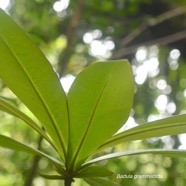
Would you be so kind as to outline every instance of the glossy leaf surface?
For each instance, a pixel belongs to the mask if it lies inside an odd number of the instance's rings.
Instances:
[[[54,141],[60,153],[63,158],[67,147],[68,135],[68,124],[66,104],[66,96],[62,88],[57,76],[53,70],[51,66],[44,56],[27,35],[0,9],[0,21],[2,26],[0,28],[0,77],[8,86],[18,97],[31,111],[40,121]]]
[[[108,139],[123,125],[128,118],[130,111],[132,103],[133,97],[133,79],[131,67],[127,60],[122,61],[104,62],[100,62],[93,65],[89,67],[79,74],[72,85],[68,94],[68,99],[70,118],[70,134],[69,141],[70,139],[68,156],[69,160],[68,162],[71,166],[75,165],[75,168],[79,166],[83,161],[97,149],[100,145],[102,143]]]

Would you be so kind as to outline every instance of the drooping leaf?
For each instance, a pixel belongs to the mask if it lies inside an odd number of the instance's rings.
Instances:
[[[113,172],[112,172],[106,168],[102,166],[89,166],[87,167],[86,167],[79,171],[75,176],[76,178],[80,178],[93,177],[105,177],[113,175]]]
[[[22,143],[15,140],[11,138],[6,136],[0,135],[0,146],[6,148],[18,151],[26,152],[27,153],[40,156],[46,158],[53,163],[59,166],[63,169],[63,164],[55,158],[48,155],[34,148]]]
[[[53,142],[51,140],[46,134],[32,119],[22,112],[15,107],[10,104],[2,99],[0,99],[0,110],[1,110],[8,113],[21,119],[27,123],[28,124],[44,138],[53,146],[54,146]]]
[[[64,180],[65,177],[62,175],[51,175],[39,174],[40,176],[46,179],[55,180]]]
[[[18,97],[31,111],[40,121],[50,135],[63,159],[67,147],[68,135],[68,121],[66,105],[66,96],[63,90],[56,74],[49,63],[41,52],[27,35],[12,21],[10,17],[0,10],[0,21],[2,26],[0,28],[0,77],[8,86]]]
[[[127,119],[129,115],[132,103],[133,97],[133,79],[131,67],[127,60],[122,60],[120,61],[104,62],[100,62],[93,65],[89,67],[78,75],[71,87],[68,94],[68,99],[70,118],[70,133],[69,140],[70,140],[68,156],[69,159],[68,163],[73,167],[74,163],[76,168],[90,155],[105,141],[110,137],[124,124]]]
[[[91,160],[84,164],[85,166],[86,164],[86,166],[94,163],[98,163],[98,162],[106,160],[120,157],[125,156],[137,155],[144,154],[157,154],[173,157],[177,157],[175,158],[181,157],[185,158],[186,156],[186,150],[172,150],[156,149],[150,149],[146,150],[137,150],[121,152],[113,153],[96,158]]]
[[[100,146],[100,150],[103,149],[110,147],[129,141],[145,139],[156,137],[158,137],[168,135],[175,135],[183,133],[186,133],[186,114],[182,114],[184,115],[180,115],[167,118],[155,121],[140,125],[136,127],[129,129],[118,134],[114,136],[102,145]]]
[[[120,184],[116,183],[113,182],[107,179],[101,178],[85,178],[84,180],[89,184],[92,186],[122,186]]]
[[[17,99],[15,98],[10,98],[5,96],[1,96],[0,94],[0,99],[2,99],[10,103],[15,106],[18,106]]]

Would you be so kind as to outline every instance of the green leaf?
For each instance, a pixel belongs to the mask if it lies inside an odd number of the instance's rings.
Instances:
[[[10,104],[2,99],[0,99],[0,110],[1,110],[10,114],[19,118],[24,121],[28,124],[44,138],[53,146],[54,146],[53,142],[51,140],[46,134],[32,119],[22,112],[15,107]]]
[[[113,182],[107,179],[99,178],[85,178],[84,180],[89,184],[92,186],[122,186],[120,184],[116,183]]]
[[[12,21],[10,17],[0,10],[0,21],[2,26],[0,28],[0,77],[8,86],[18,97],[31,111],[40,121],[45,128],[49,135],[50,135],[63,159],[67,148],[68,136],[68,121],[66,103],[66,96],[63,90],[59,80],[56,74],[53,70],[51,66],[44,56],[29,37]]]
[[[65,168],[58,164],[55,164],[55,170],[61,175],[66,175],[66,168],[64,169]]]
[[[155,121],[140,125],[136,127],[129,129],[114,136],[106,142],[101,145],[99,150],[101,150],[126,142],[135,140],[139,140],[157,137],[168,135],[178,135],[176,134],[186,133],[186,114],[182,114],[184,115],[180,115],[167,118]]]
[[[96,63],[89,67],[78,75],[71,87],[68,94],[68,98],[70,121],[70,132],[69,141],[70,139],[68,157],[69,159],[68,164],[70,164],[72,169],[73,165],[75,165],[75,169],[89,156],[105,141],[109,139],[126,121],[129,115],[132,103],[133,97],[133,79],[131,67],[127,60],[122,60],[118,61],[106,62],[102,62]]]
[[[84,164],[86,166],[94,163],[98,163],[98,162],[106,160],[120,157],[125,156],[137,155],[144,154],[157,154],[173,157],[177,157],[175,158],[181,157],[185,158],[186,156],[186,150],[171,150],[155,149],[150,149],[146,150],[137,150],[121,152],[114,153],[102,156],[91,160]]]
[[[12,149],[13,150],[26,152],[30,154],[36,155],[47,158],[49,160],[53,163],[58,165],[59,166],[64,169],[63,166],[63,164],[53,157],[50,156],[38,150],[27,145],[17,141],[11,138],[6,136],[0,135],[0,146],[6,148]]]
[[[52,180],[64,180],[65,177],[62,175],[51,175],[39,174],[41,177]]]
[[[16,102],[19,101],[15,98],[11,98],[3,96],[0,95],[0,99],[2,99],[10,103],[15,106],[16,106],[20,105]]]
[[[93,177],[105,177],[113,175],[113,172],[112,172],[106,168],[102,166],[90,166],[86,167],[79,171],[75,176],[77,178]]]

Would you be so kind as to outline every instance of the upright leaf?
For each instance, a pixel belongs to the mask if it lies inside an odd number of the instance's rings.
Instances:
[[[63,159],[64,158],[64,154],[67,148],[68,134],[68,121],[66,105],[66,97],[57,76],[53,70],[51,66],[44,56],[27,35],[12,21],[10,17],[0,10],[0,20],[1,24],[0,31],[0,77],[19,98],[33,113],[40,121],[43,125],[55,143]]]
[[[78,75],[71,87],[68,94],[68,99],[70,118],[70,124],[69,149],[68,156],[71,170],[75,164],[75,169],[105,141],[109,138],[124,124],[127,119],[129,115],[132,103],[133,97],[133,79],[131,67],[127,60],[122,61],[104,62],[100,62],[93,65],[89,67]]]

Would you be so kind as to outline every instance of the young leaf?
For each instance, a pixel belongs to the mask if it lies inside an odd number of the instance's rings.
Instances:
[[[112,172],[106,168],[102,166],[89,166],[87,167],[86,167],[79,171],[78,172],[75,176],[77,178],[93,177],[105,177],[113,175],[113,172]]]
[[[171,150],[155,149],[149,149],[147,150],[137,150],[121,152],[114,153],[102,156],[91,160],[84,164],[86,166],[92,164],[97,163],[101,161],[111,159],[120,157],[125,156],[137,155],[144,154],[157,154],[173,157],[179,158],[177,157],[184,157],[185,159],[186,155],[186,150]]]
[[[15,107],[10,104],[2,99],[0,99],[0,110],[1,110],[10,114],[19,118],[24,121],[36,131],[44,138],[54,147],[54,145],[50,138],[46,135],[46,134],[32,119],[22,112]]]
[[[18,97],[32,112],[40,121],[45,128],[49,135],[50,135],[63,159],[67,148],[68,136],[68,121],[66,105],[66,96],[64,92],[56,74],[49,63],[39,49],[35,45],[29,37],[12,21],[10,17],[0,10],[0,21],[2,26],[0,28],[0,77],[8,86]]]
[[[158,137],[168,135],[175,135],[177,134],[186,133],[186,114],[182,114],[184,115],[180,115],[167,118],[155,121],[140,125],[136,127],[129,129],[118,134],[113,136],[113,137],[106,142],[101,145],[98,151],[101,150],[129,141],[145,139],[156,137]]]
[[[56,159],[55,158],[48,155],[36,149],[26,145],[27,144],[24,144],[13,139],[6,136],[0,135],[0,146],[6,148],[12,149],[13,150],[26,152],[30,154],[36,155],[47,158],[49,160],[53,163],[58,165],[59,166],[64,169],[62,164]]]
[[[133,79],[131,67],[127,60],[122,60],[120,61],[104,62],[100,62],[93,65],[89,67],[78,75],[71,87],[67,96],[68,100],[70,117],[70,132],[69,141],[70,139],[68,156],[69,160],[68,162],[72,168],[75,163],[75,169],[90,155],[105,141],[110,137],[124,124],[127,119],[129,115],[132,103],[133,97]]]
[[[116,183],[113,182],[107,179],[99,178],[85,178],[84,180],[89,184],[92,186],[122,186],[120,184]]]

